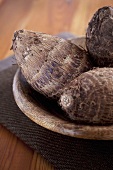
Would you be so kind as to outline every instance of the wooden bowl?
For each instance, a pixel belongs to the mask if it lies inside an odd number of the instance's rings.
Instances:
[[[75,123],[68,119],[65,114],[60,108],[57,104],[56,101],[51,100],[33,90],[28,84],[22,75],[20,69],[18,69],[14,77],[13,84],[13,92],[15,100],[18,106],[24,114],[30,118],[33,121],[39,125],[52,131],[55,132],[73,137],[88,139],[105,140],[113,140],[113,125],[101,126],[88,125]],[[83,45],[85,40],[86,39],[82,38],[78,40],[73,40],[74,43],[78,43],[79,41],[80,45],[82,40]]]

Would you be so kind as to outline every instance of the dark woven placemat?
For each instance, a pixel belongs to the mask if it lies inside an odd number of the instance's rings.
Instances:
[[[61,170],[59,169],[66,170],[74,170],[72,169],[79,170],[113,170],[113,141],[99,141],[79,139],[70,137],[55,133],[44,128],[36,124],[29,119],[20,111],[15,102],[13,96],[12,90],[12,86],[13,78],[17,68],[18,67],[14,65],[10,67],[10,63],[8,69],[4,68],[5,70],[0,71],[0,123],[2,124],[13,133],[27,144],[32,148],[43,155],[47,160],[53,164],[56,169]],[[6,63],[7,63],[7,59],[6,61],[2,61],[2,65]]]

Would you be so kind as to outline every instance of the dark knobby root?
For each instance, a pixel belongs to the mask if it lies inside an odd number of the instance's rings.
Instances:
[[[17,61],[17,62],[21,69],[24,76],[30,85],[37,91],[49,97],[60,97],[63,91],[63,88],[72,80],[78,76],[82,73],[91,69],[92,65],[89,59],[89,57],[86,51],[85,50],[80,48],[71,42],[58,37],[42,33],[30,31],[22,30],[20,30],[15,32],[13,42],[13,50],[15,54]]]
[[[106,124],[113,123],[113,68],[99,68],[84,73],[70,83],[69,86],[64,89],[64,92],[60,99],[60,104],[65,111],[72,120],[75,120],[83,123],[102,124]]]
[[[108,6],[101,8],[95,13],[93,17],[89,23],[86,35],[86,44],[88,51],[90,54],[94,63],[95,63],[95,66],[104,67],[102,66],[109,67],[113,67],[113,8],[111,7],[106,7]]]

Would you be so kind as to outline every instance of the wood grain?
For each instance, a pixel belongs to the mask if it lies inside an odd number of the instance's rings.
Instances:
[[[12,37],[15,30],[24,28],[48,33],[52,34],[56,34],[60,32],[67,31],[71,32],[77,35],[81,35],[85,34],[87,26],[89,20],[97,9],[103,6],[108,5],[113,6],[113,0],[95,0],[94,2],[90,0],[33,0],[21,0],[17,1],[13,0],[0,0],[0,59],[6,58],[13,53],[10,50]],[[0,130],[0,170],[5,170],[9,169],[13,170],[28,169],[32,170],[36,169],[41,170],[47,170],[52,169],[51,165],[47,163],[44,159],[30,149],[25,145],[18,139],[4,128],[1,125]],[[27,158],[26,158],[21,155],[27,155]]]
[[[35,152],[31,149],[16,137],[7,130],[2,126],[0,124],[0,170],[35,170],[45,170],[45,169],[49,170],[53,170],[52,164],[51,166],[42,156],[41,156]]]

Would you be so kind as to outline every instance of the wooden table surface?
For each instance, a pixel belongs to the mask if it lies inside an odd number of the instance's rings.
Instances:
[[[85,34],[87,28],[88,22],[92,16],[95,11],[99,8],[103,6],[113,6],[113,0],[97,0],[93,1],[89,0],[17,0],[19,1],[13,0],[0,0],[0,59],[6,58],[14,52],[10,51],[11,43],[13,34],[15,30],[22,29],[27,29],[52,34],[56,34],[62,32],[69,32],[73,33],[77,35],[81,35]],[[1,125],[0,126],[0,170],[51,170],[55,168],[49,163],[41,156],[35,152],[26,145]]]

